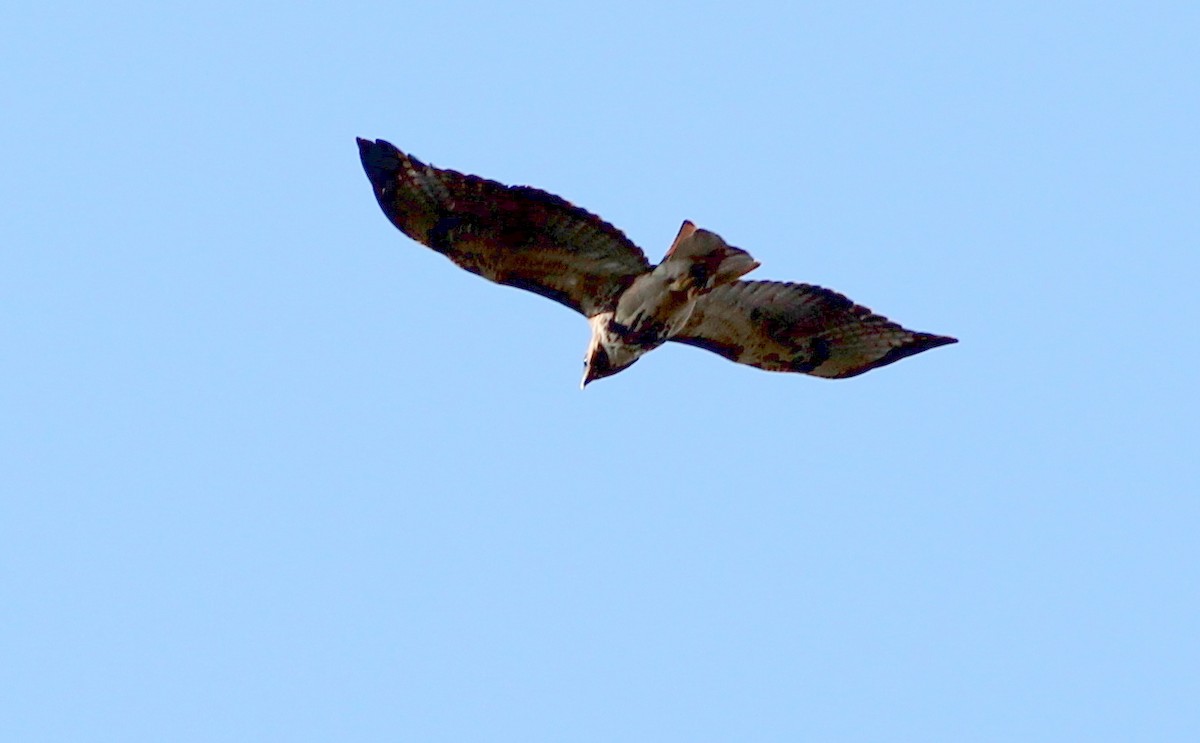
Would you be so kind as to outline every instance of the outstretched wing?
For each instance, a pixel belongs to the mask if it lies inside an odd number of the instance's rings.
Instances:
[[[684,330],[670,339],[704,348],[734,361],[772,371],[798,372],[829,378],[851,377],[935,347],[956,342],[954,338],[910,331],[831,290],[806,284],[759,281],[741,281],[717,288],[700,298]]]
[[[359,138],[358,143],[363,166],[371,182],[380,206],[394,225],[411,238],[445,255],[460,267],[498,283],[529,290],[559,302],[589,317],[611,307],[633,278],[651,268],[642,251],[614,226],[554,195],[529,187],[514,187],[425,164],[383,140],[373,142]]]

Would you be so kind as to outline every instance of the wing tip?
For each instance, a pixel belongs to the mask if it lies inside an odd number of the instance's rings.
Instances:
[[[385,140],[379,139],[373,141],[365,138],[355,137],[358,146],[363,167],[369,178],[374,182],[392,175],[399,169],[402,153],[393,145]]]
[[[912,338],[901,345],[893,348],[882,356],[861,366],[847,370],[829,378],[840,379],[850,378],[881,367],[886,366],[906,358],[941,346],[959,343],[957,338],[913,331]]]
[[[958,338],[927,333],[918,333],[913,333],[914,337],[912,342],[921,345],[920,350],[926,350],[945,345],[955,344],[959,342]]]

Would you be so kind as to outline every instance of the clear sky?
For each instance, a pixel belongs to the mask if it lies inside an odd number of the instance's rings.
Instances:
[[[1200,311],[1200,13],[1194,3],[256,3],[48,2],[9,6],[0,33],[0,228],[0,738],[10,741],[1200,741],[1200,408],[1196,391]],[[760,259],[759,277],[824,284],[910,327],[962,340],[846,382],[763,373],[691,347],[663,347],[627,372],[578,391],[587,323],[550,301],[470,276],[394,231],[379,211],[359,165],[354,136],[386,138],[432,164],[547,189],[604,216],[657,259],[687,217]]]

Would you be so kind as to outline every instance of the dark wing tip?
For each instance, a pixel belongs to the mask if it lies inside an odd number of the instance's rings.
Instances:
[[[361,138],[356,138],[364,170],[372,182],[376,183],[395,174],[400,166],[400,152],[395,146],[384,140],[377,140],[373,141]]]
[[[946,336],[942,336],[926,333],[915,333],[913,343],[919,344],[921,351],[926,350],[945,345],[953,344],[959,342],[957,338]]]
[[[843,379],[857,376],[871,370],[879,368],[928,350],[942,346],[957,343],[958,339],[951,337],[925,333],[913,333],[913,337],[901,345],[892,349],[882,356],[864,365],[850,369],[831,378]]]

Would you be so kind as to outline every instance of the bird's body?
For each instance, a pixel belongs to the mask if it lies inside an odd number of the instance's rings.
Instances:
[[[489,180],[429,166],[384,141],[358,140],[360,156],[381,208],[395,226],[411,238],[447,256],[460,267],[496,282],[533,291],[583,313],[592,329],[582,384],[622,371],[647,352],[671,340],[709,349],[729,359],[768,370],[800,372],[828,378],[850,377],[934,347],[955,342],[952,338],[907,330],[829,290],[805,284],[745,281],[740,277],[760,265],[745,251],[729,245],[718,235],[685,222],[662,263],[652,267],[640,249],[612,225],[558,197],[534,188],[505,186]]]

